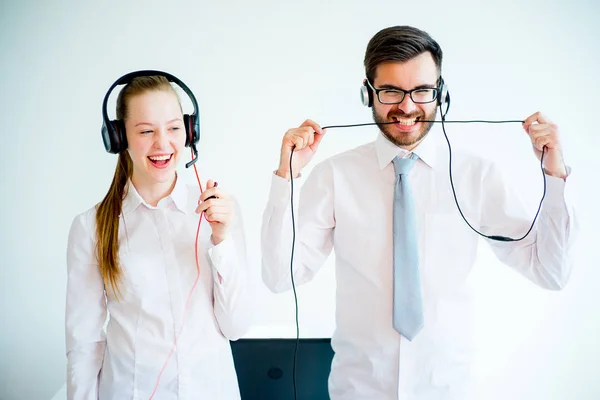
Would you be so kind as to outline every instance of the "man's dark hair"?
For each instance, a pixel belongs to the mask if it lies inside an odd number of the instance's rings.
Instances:
[[[426,32],[410,26],[395,26],[386,28],[378,32],[369,42],[365,53],[364,64],[367,79],[372,83],[375,78],[376,69],[379,64],[386,62],[405,62],[426,52],[430,52],[434,60],[440,75],[443,55],[441,48],[437,42]]]

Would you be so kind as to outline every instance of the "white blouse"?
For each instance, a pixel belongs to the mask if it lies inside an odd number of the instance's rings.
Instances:
[[[118,300],[110,290],[105,290],[95,253],[95,207],[75,217],[69,234],[67,256],[68,279],[66,303],[66,349],[68,361],[67,391],[69,399],[149,399],[172,348],[173,352],[163,371],[154,399],[240,399],[239,390],[229,340],[235,340],[245,334],[249,326],[250,296],[247,289],[247,262],[242,218],[237,206],[229,237],[216,246],[212,243],[210,226],[203,216],[198,243],[200,276],[186,312],[186,302],[197,276],[194,246],[199,218],[195,211],[200,193],[198,186],[187,185],[178,178],[174,190],[155,207],[146,204],[130,182],[123,203],[119,226],[119,256],[122,267],[121,296]],[[181,330],[175,349],[173,343]]]

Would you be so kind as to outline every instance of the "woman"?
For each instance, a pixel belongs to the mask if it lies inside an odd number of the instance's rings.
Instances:
[[[247,262],[242,221],[234,201],[227,193],[209,179],[204,192],[197,186],[186,184],[176,171],[179,161],[185,156],[186,130],[180,102],[174,89],[164,76],[140,76],[132,79],[121,91],[117,100],[117,119],[123,121],[128,147],[119,153],[115,174],[107,194],[98,205],[75,217],[69,234],[67,259],[68,273],[66,314],[66,340],[68,363],[68,399],[240,399],[239,391],[229,342],[245,334],[248,328],[248,295],[246,291]]]

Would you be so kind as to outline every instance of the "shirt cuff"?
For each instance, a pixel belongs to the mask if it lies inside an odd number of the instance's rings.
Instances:
[[[566,166],[567,172],[567,176],[564,180],[558,177],[551,176],[546,174],[545,176],[546,182],[546,195],[544,201],[544,203],[554,207],[565,207],[565,190],[566,182],[571,174],[571,168]]]
[[[279,176],[274,172],[272,176],[271,185],[271,189],[269,195],[269,203],[273,206],[279,208],[285,208],[289,207],[291,192],[291,186],[290,182],[283,178]],[[294,178],[294,184],[301,182],[302,175],[300,173],[298,177]]]
[[[231,270],[235,264],[235,255],[236,250],[230,232],[226,239],[222,240],[218,245],[213,245],[207,251],[212,263],[213,268],[224,281],[230,276]],[[212,238],[210,243],[212,244]]]

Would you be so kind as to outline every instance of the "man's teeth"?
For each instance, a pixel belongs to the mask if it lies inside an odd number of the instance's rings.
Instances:
[[[169,160],[171,156],[172,155],[165,155],[161,156],[150,156],[149,158],[153,161],[162,161]]]
[[[401,125],[405,125],[407,126],[414,125],[416,121],[416,118],[412,119],[404,119],[394,118],[396,123],[398,123]]]

